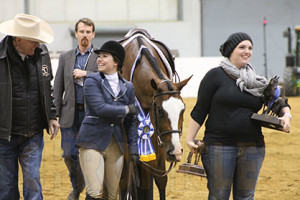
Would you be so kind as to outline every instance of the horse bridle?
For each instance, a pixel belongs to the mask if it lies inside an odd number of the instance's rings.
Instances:
[[[152,105],[153,103],[154,122],[154,128],[156,131],[158,140],[158,144],[160,147],[163,143],[161,139],[161,137],[166,136],[164,135],[175,133],[179,133],[180,137],[182,134],[182,130],[168,130],[161,132],[159,131],[158,126],[158,121],[159,123],[158,117],[156,111],[156,107],[155,98],[159,96],[166,95],[180,94],[180,91],[167,91],[163,92],[155,93],[153,96],[153,100]]]
[[[155,98],[159,96],[166,95],[180,94],[180,91],[166,91],[164,92],[160,92],[154,93],[152,103],[153,107],[154,119],[154,128],[156,131],[157,136],[158,144],[159,147],[163,145],[161,138],[162,137],[168,134],[177,133],[181,136],[182,134],[182,130],[169,130],[161,132],[159,131],[158,126],[158,117],[156,111],[156,107]],[[149,168],[155,176],[159,176],[161,177],[165,176],[171,171],[172,167],[175,167],[177,163],[171,162],[168,170],[166,171],[157,169],[146,163],[147,162],[140,161],[141,163]],[[157,65],[156,60],[154,59],[152,60],[150,55],[151,55],[150,51],[147,48],[143,48],[142,51],[145,55],[149,62],[151,66]],[[156,72],[159,78],[163,79],[162,74],[160,74],[157,70]],[[139,45],[140,46],[141,46],[142,42],[140,38],[139,37],[137,38]],[[138,63],[140,60],[142,56],[141,56],[137,59],[136,63]],[[160,83],[166,82],[170,82],[170,80],[165,80],[165,79]]]
[[[180,91],[166,91],[164,92],[154,93],[153,97],[152,106],[153,104],[154,122],[154,130],[156,130],[156,133],[158,141],[158,146],[162,146],[163,143],[161,139],[160,138],[165,135],[175,133],[179,133],[180,137],[182,134],[182,130],[169,130],[161,132],[159,131],[158,126],[158,118],[156,112],[156,107],[155,98],[159,96],[166,95],[180,94]],[[165,176],[170,172],[172,168],[176,166],[177,162],[171,162],[169,167],[168,170],[160,170],[153,167],[145,162],[141,161],[140,161],[142,164],[149,168],[149,172],[156,176],[161,177]],[[169,80],[167,80],[162,81],[165,82]]]
[[[180,91],[168,90],[170,91],[158,92],[154,93],[153,97],[152,104],[154,108],[154,129],[156,130],[158,142],[158,144],[160,147],[163,143],[161,139],[161,137],[166,136],[164,135],[175,133],[179,133],[181,137],[182,130],[169,130],[161,132],[159,131],[158,126],[158,118],[156,114],[156,107],[155,98],[159,96],[166,95],[180,94]],[[171,80],[166,80],[161,70],[159,70],[157,61],[156,60],[151,53],[147,47],[143,48],[142,49],[141,54],[144,54],[146,58],[159,78],[163,80],[160,83],[160,84],[165,83],[169,84],[171,81]],[[140,49],[143,44],[143,43],[140,37],[137,37],[138,43],[140,47]],[[142,57],[140,55],[136,62],[137,63],[139,62]]]

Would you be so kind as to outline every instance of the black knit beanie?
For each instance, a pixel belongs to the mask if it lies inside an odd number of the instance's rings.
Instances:
[[[224,43],[224,44],[221,45],[219,49],[222,55],[223,56],[229,58],[231,54],[236,47],[239,43],[245,40],[249,40],[252,44],[253,46],[253,43],[251,37],[247,34],[242,32],[238,32],[230,35]]]

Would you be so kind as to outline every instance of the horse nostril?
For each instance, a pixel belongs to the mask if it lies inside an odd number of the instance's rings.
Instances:
[[[175,156],[174,151],[170,150],[166,151],[166,159],[170,162],[174,162],[176,159],[176,154]]]
[[[174,155],[173,151],[172,150],[168,150],[167,153],[167,155]]]

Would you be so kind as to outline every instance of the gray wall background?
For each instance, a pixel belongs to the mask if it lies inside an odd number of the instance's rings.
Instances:
[[[270,78],[276,75],[282,76],[285,63],[285,56],[288,50],[287,47],[287,38],[283,38],[283,31],[288,27],[294,28],[296,25],[300,24],[300,0],[202,0],[202,56],[213,56],[220,55],[218,50],[220,45],[224,42],[231,33],[240,31],[247,32],[252,38],[254,44],[252,62],[258,74],[265,75],[264,66],[264,45],[263,24],[264,16],[267,20],[266,31],[267,62],[268,76]],[[293,33],[293,48],[295,45],[294,31]]]
[[[300,24],[300,0],[84,0],[1,0],[0,15],[0,22],[14,17],[17,13],[21,13],[27,10],[31,14],[36,15],[49,22],[53,29],[55,38],[54,42],[48,45],[50,51],[54,53],[65,51],[72,48],[77,44],[72,36],[72,31],[77,20],[82,17],[89,17],[95,22],[98,33],[95,42],[96,46],[100,46],[105,41],[109,39],[118,39],[128,30],[132,28],[144,28],[155,38],[164,42],[169,48],[178,52],[180,57],[220,56],[219,47],[231,33],[241,31],[247,32],[252,37],[254,45],[254,52],[251,62],[254,66],[258,74],[264,75],[264,59],[263,20],[265,16],[267,20],[266,31],[267,63],[269,78],[275,75],[282,76],[285,64],[285,56],[287,52],[287,39],[282,36],[283,31],[288,27],[294,28],[296,24]],[[112,36],[110,32],[117,33]],[[4,36],[0,34],[0,39]]]
[[[73,40],[71,33],[76,21],[80,18],[85,17],[89,17],[95,22],[97,33],[95,42],[98,46],[102,44],[104,40],[109,39],[105,33],[127,30],[134,28],[142,28],[147,30],[155,39],[163,41],[170,49],[178,50],[180,56],[187,56],[196,57],[201,55],[200,42],[200,0],[84,0],[86,1],[78,0],[1,0],[0,15],[0,21],[13,18],[17,13],[24,12],[25,5],[28,4],[28,11],[29,13],[40,17],[50,23],[54,31],[54,42],[48,45],[49,49],[54,52],[59,52],[68,50],[73,47]],[[118,35],[114,34],[111,39],[117,39]]]

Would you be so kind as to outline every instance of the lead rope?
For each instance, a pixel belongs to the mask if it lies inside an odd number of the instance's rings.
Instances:
[[[173,167],[174,169],[177,163],[176,161],[174,166],[174,162],[171,162],[169,167],[167,171],[163,170],[161,170],[157,169],[146,163],[141,161],[142,164],[149,168],[150,169],[145,168],[147,171],[158,177],[163,177],[167,175],[172,169]],[[158,174],[159,173],[161,174]]]

